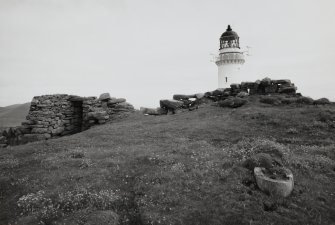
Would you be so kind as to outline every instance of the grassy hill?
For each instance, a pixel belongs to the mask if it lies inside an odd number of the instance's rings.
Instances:
[[[25,103],[23,104],[18,104],[12,105],[5,107],[0,107],[0,127],[13,127],[21,125],[21,122],[23,122],[28,113],[30,107],[30,103]]]
[[[136,113],[126,119],[95,127],[81,133],[56,139],[3,149],[0,152],[0,224],[37,224],[41,220],[45,224],[138,224],[142,225],[159,224],[335,224],[335,105],[319,106],[306,105],[298,106],[274,106],[258,103],[258,99],[252,99],[249,103],[240,108],[232,109],[206,105],[194,111],[166,116],[146,116]],[[284,165],[293,171],[295,182],[294,192],[287,198],[274,197],[260,191],[255,183],[252,172],[244,166],[245,160],[259,152],[278,153]]]

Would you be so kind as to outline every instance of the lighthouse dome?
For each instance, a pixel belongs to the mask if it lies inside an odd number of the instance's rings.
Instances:
[[[228,27],[226,31],[221,35],[220,40],[226,40],[224,41],[234,40],[239,38],[238,34],[231,29],[230,25],[228,25]]]
[[[239,48],[239,38],[238,34],[231,29],[230,25],[229,24],[225,32],[221,35],[220,40],[220,51],[221,49],[230,48]]]

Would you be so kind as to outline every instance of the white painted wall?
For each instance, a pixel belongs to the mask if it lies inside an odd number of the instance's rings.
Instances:
[[[230,87],[230,84],[236,83],[240,83],[247,80],[246,77],[243,76],[243,72],[241,70],[242,66],[244,63],[244,59],[245,59],[241,49],[237,48],[224,48],[219,51],[220,53],[217,59],[216,63],[218,67],[218,88],[226,88]],[[230,62],[233,61],[235,62]]]
[[[241,69],[242,64],[223,64],[218,66],[218,88],[226,88],[230,87],[230,84],[235,83],[241,83],[241,82],[246,80],[245,76],[244,78]],[[226,79],[227,76],[227,81]]]

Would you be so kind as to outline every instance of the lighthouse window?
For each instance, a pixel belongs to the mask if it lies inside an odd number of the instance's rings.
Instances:
[[[225,77],[226,82],[228,82],[228,77]]]

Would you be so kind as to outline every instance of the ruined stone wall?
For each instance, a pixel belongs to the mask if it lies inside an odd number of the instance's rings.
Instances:
[[[103,93],[99,99],[95,97],[85,97],[63,94],[36,96],[32,100],[29,112],[25,120],[21,126],[7,129],[0,133],[0,147],[4,147],[8,145],[13,145],[22,144],[35,141],[44,140],[56,137],[68,135],[80,132],[87,129],[96,124],[103,124],[110,120],[125,117],[134,111],[134,107],[122,98],[113,98],[107,93]]]

